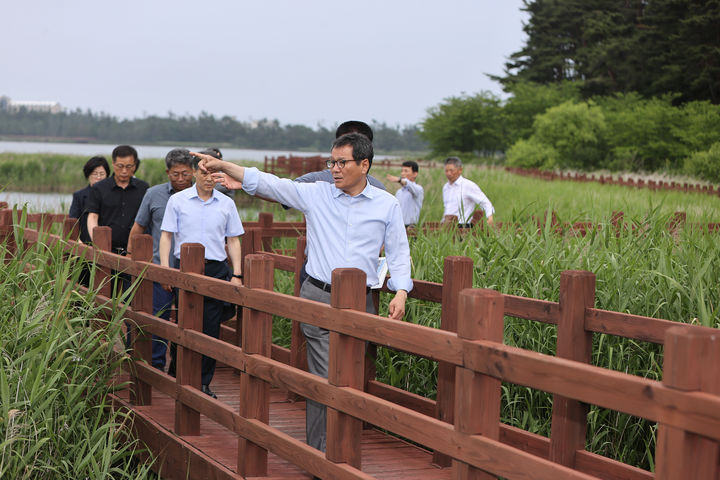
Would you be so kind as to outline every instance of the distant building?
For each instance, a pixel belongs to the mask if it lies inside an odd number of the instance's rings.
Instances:
[[[27,111],[41,112],[58,113],[62,112],[62,107],[58,102],[52,101],[37,101],[13,100],[5,95],[0,98],[0,109],[15,113],[23,109]]]

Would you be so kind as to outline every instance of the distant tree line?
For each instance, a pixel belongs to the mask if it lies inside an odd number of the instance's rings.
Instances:
[[[531,15],[525,27],[528,38],[524,48],[510,57],[504,77],[493,77],[502,83],[509,97],[504,100],[488,92],[447,98],[440,104],[429,109],[420,133],[434,154],[460,154],[471,158],[479,155],[512,165],[550,169],[560,168],[647,171],[663,170],[693,175],[720,183],[720,10],[720,3],[695,0],[524,0],[524,9]]]
[[[78,110],[53,114],[44,112],[35,112],[22,109],[16,113],[0,109],[0,135],[85,139],[92,141],[115,143],[157,143],[164,142],[231,145],[239,148],[304,150],[327,151],[334,137],[335,126],[328,128],[320,125],[315,129],[302,125],[293,124],[281,125],[279,121],[265,119],[255,122],[241,122],[229,116],[218,117],[204,112],[197,116],[178,116],[171,113],[166,117],[154,116],[132,119],[122,119],[106,114]],[[392,127],[384,123],[372,122],[376,145],[382,151],[425,151],[428,145],[419,137],[417,126]]]

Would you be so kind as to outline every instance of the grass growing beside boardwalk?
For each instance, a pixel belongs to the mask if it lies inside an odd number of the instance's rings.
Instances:
[[[65,261],[58,248],[40,244],[12,258],[0,268],[0,342],[2,346],[0,376],[0,478],[15,479],[101,478],[124,479],[157,478],[146,465],[138,465],[133,456],[140,446],[130,438],[130,420],[121,413],[110,411],[108,394],[113,390],[110,380],[125,358],[114,354],[112,346],[120,334],[122,310],[113,308],[114,317],[103,324],[104,330],[88,329],[89,321],[99,318],[99,309],[93,304],[94,293],[81,294],[67,283],[66,279],[76,281],[79,274],[75,261]],[[5,245],[0,245],[0,259],[6,254]]]
[[[720,222],[720,199],[706,195],[662,192],[569,182],[547,182],[513,176],[503,171],[470,169],[467,176],[477,181],[496,206],[496,221],[509,223],[514,227],[459,236],[453,231],[422,233],[410,240],[414,278],[441,283],[444,257],[452,255],[468,256],[474,261],[473,287],[494,289],[504,293],[558,302],[561,271],[567,270],[587,270],[596,274],[596,307],[604,309],[720,328],[720,290],[716,287],[720,274],[720,233],[706,234],[688,227],[671,234],[667,227],[675,210],[685,210],[689,222]],[[587,450],[646,469],[654,469],[655,424],[627,415],[592,407],[588,417]],[[662,346],[595,333],[592,364],[656,380],[662,378]],[[379,347],[377,362],[378,378],[384,382],[433,399],[436,394],[437,363]],[[502,422],[545,436],[550,434],[552,398],[548,393],[504,383],[502,393]],[[555,353],[556,327],[531,321],[505,317],[505,343],[551,355]],[[542,217],[547,209],[555,210],[561,222],[589,221],[602,224],[586,236],[558,235],[548,226],[538,232],[533,216]],[[441,171],[427,172],[423,183],[426,193],[422,216],[425,221],[439,221],[442,215],[441,189],[444,178]],[[405,320],[431,327],[439,327],[440,309],[438,304],[409,299]],[[618,234],[609,221],[613,210],[624,210],[627,227]],[[292,285],[290,276],[282,276],[275,284],[290,293]],[[289,329],[285,326],[275,329],[275,339],[289,339]],[[380,315],[385,315],[389,295],[382,294]],[[289,249],[295,244],[287,240],[277,243]],[[384,171],[379,169],[374,174],[379,177]]]

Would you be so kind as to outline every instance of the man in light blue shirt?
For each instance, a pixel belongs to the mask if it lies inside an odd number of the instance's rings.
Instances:
[[[390,318],[400,320],[404,316],[407,293],[413,286],[410,274],[409,246],[400,208],[396,198],[368,183],[367,174],[373,159],[373,144],[364,134],[350,133],[335,139],[328,164],[333,177],[333,182],[300,183],[206,156],[202,156],[201,168],[217,173],[216,177],[231,176],[224,180],[226,186],[237,188],[240,181],[244,190],[251,194],[258,194],[298,209],[306,215],[308,258],[307,271],[309,276],[302,286],[300,296],[330,304],[331,274],[335,268],[357,267],[366,273],[368,287],[378,283],[377,268],[379,254],[383,244],[391,276],[387,287],[397,292],[388,307]],[[329,339],[328,331],[305,323],[302,328],[307,341],[307,353],[310,372],[327,378]],[[308,400],[306,410],[306,434],[309,445],[324,452],[326,437],[326,418],[324,406]],[[371,292],[366,288],[366,311],[375,313]]]
[[[393,183],[398,182],[401,187],[396,194],[397,198],[402,210],[404,223],[406,227],[415,227],[419,220],[420,211],[422,207],[424,196],[424,188],[415,182],[419,171],[419,167],[417,163],[413,161],[404,161],[401,167],[401,176],[399,177],[388,174],[386,178]]]
[[[171,245],[174,236],[173,258],[179,265],[181,246],[186,243],[201,243],[205,248],[204,275],[229,281],[241,286],[241,250],[239,237],[244,231],[234,201],[227,196],[214,189],[215,182],[210,174],[199,169],[196,161],[193,161],[195,186],[174,194],[168,201],[161,227],[162,231],[159,248],[160,264],[166,267],[170,267]],[[205,297],[203,308],[203,333],[218,339],[226,305],[223,301]],[[212,397],[217,398],[209,386],[214,374],[216,361],[211,357],[202,356],[202,391]],[[232,272],[228,266],[227,259],[229,255],[232,265]],[[225,248],[227,239],[227,254]]]
[[[184,190],[192,185],[193,173],[192,165],[193,158],[187,149],[176,148],[167,153],[165,160],[168,182],[148,188],[144,196],[130,232],[127,250],[132,253],[133,235],[148,233],[153,237],[153,263],[160,264],[159,247],[161,232],[161,227],[167,203],[172,194]],[[153,309],[152,313],[166,320],[170,319],[171,308],[174,299],[172,292],[167,292],[160,283],[153,282]],[[166,339],[152,335],[152,365],[163,371],[166,363],[167,343]],[[178,267],[174,263],[172,267]]]

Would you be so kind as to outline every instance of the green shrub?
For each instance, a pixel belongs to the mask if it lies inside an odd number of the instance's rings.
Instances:
[[[720,141],[711,146],[709,150],[695,153],[685,160],[685,170],[688,174],[699,177],[708,181],[716,183],[720,183]]]
[[[517,141],[506,153],[506,164],[509,166],[529,168],[552,169],[558,164],[558,152],[550,145],[540,142],[533,136],[530,140],[522,139]]]

